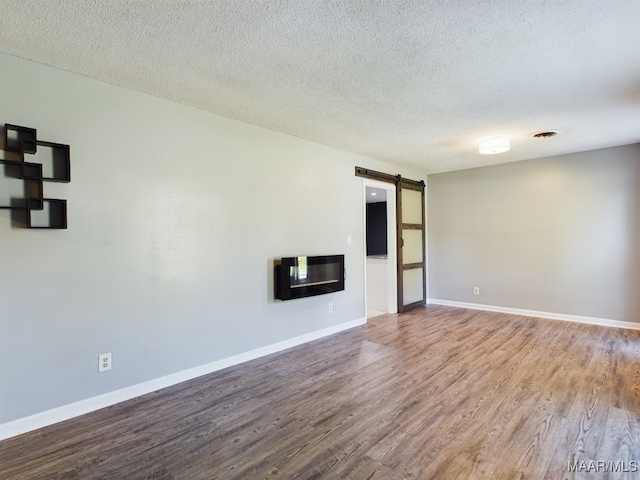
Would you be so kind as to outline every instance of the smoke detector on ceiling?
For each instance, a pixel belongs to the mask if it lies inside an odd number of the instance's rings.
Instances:
[[[546,131],[542,132],[536,133],[532,135],[535,138],[549,138],[554,136],[558,134],[558,132],[556,131]]]

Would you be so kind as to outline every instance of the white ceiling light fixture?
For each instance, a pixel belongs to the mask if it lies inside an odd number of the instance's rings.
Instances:
[[[479,141],[479,154],[496,154],[505,152],[510,150],[510,141],[508,137],[504,136],[493,136],[484,138]]]

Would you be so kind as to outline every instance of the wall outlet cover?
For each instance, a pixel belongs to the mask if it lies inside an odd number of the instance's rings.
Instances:
[[[99,357],[99,367],[98,371],[101,372],[111,370],[112,366],[112,355],[111,353],[108,353],[104,354],[100,354]]]

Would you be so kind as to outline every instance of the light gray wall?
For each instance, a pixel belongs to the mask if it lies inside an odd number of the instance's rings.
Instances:
[[[640,144],[428,176],[428,205],[430,298],[640,323]],[[473,286],[480,287],[480,296],[473,296]]]
[[[68,199],[69,227],[68,231],[30,230],[14,227],[8,210],[0,210],[0,424],[19,418],[214,361],[308,333],[364,317],[363,180],[354,176],[355,164],[420,180],[420,175],[379,162],[6,55],[0,54],[0,122],[35,127],[42,140],[71,144],[71,184],[45,184],[45,196]],[[273,260],[283,256],[345,253],[347,276],[345,292],[286,302],[273,301]],[[113,353],[113,371],[97,374],[97,354]],[[334,302],[334,314],[328,314],[327,303]],[[347,246],[347,235],[352,235],[353,245]]]

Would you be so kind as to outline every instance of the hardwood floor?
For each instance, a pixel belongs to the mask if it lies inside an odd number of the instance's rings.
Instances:
[[[365,326],[199,378],[56,425],[0,442],[0,479],[147,479],[162,480],[351,478],[356,479],[636,479],[640,478],[640,332],[430,305],[407,314],[377,316]]]

